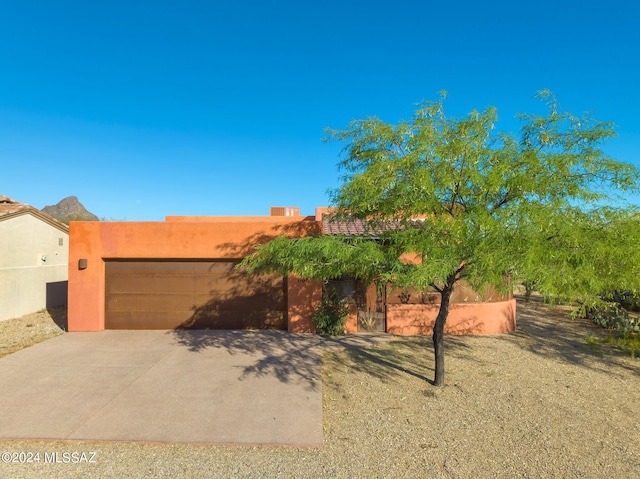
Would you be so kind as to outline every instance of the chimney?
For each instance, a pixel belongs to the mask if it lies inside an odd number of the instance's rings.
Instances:
[[[286,206],[288,207],[279,207],[272,206],[270,209],[270,216],[300,216],[300,208],[298,207]]]
[[[315,212],[315,220],[318,221],[322,221],[323,216],[328,213],[335,211],[335,207],[316,207]]]

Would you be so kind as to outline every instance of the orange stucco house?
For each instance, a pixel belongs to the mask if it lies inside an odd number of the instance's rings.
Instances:
[[[280,329],[292,332],[315,332],[311,317],[320,300],[322,291],[321,283],[273,275],[249,275],[234,268],[239,261],[254,250],[255,246],[269,241],[282,234],[292,237],[322,234],[324,208],[318,208],[315,216],[301,216],[297,207],[272,207],[270,216],[248,217],[200,217],[170,216],[163,222],[71,222],[69,246],[68,331],[97,331],[108,329]],[[423,295],[365,286],[347,278],[339,281],[345,295],[353,299],[346,329],[350,332],[377,330],[397,334],[430,334],[438,307],[438,295]],[[461,286],[454,294],[446,331],[455,334],[487,334],[508,332],[515,329],[515,300],[488,290],[480,294]]]

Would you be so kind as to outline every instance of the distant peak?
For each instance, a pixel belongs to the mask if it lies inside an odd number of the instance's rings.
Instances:
[[[99,221],[99,218],[85,208],[76,196],[70,196],[63,199],[55,205],[45,206],[42,211],[59,220],[67,224],[71,221]]]

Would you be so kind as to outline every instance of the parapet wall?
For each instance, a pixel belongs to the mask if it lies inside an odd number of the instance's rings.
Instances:
[[[505,301],[486,303],[452,304],[449,309],[449,314],[445,328],[445,334],[466,335],[497,334],[515,331],[516,323],[516,303],[515,298]],[[407,335],[431,335],[439,309],[439,304],[387,304],[386,320],[387,332],[392,334]]]

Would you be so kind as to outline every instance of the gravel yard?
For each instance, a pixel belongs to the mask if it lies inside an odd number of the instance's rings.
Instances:
[[[18,318],[4,321],[0,321],[0,358],[18,350],[64,333],[66,329],[66,309],[62,308],[48,310],[44,310]]]
[[[89,478],[231,478],[312,478],[329,477],[352,478],[550,478],[640,478],[640,361],[599,346],[589,346],[586,337],[605,333],[585,322],[568,320],[560,310],[518,303],[518,331],[504,336],[446,337],[446,388],[436,389],[425,381],[433,377],[433,356],[430,338],[404,337],[375,348],[325,352],[323,370],[324,448],[233,447],[150,444],[0,441],[0,452],[39,454],[39,463],[0,463],[0,478],[25,478],[76,477]],[[0,356],[61,332],[65,320],[55,311],[53,320],[46,312],[0,323]],[[18,461],[28,459],[29,455],[14,455]],[[95,462],[72,463],[84,458]],[[77,456],[62,455],[77,452]]]

